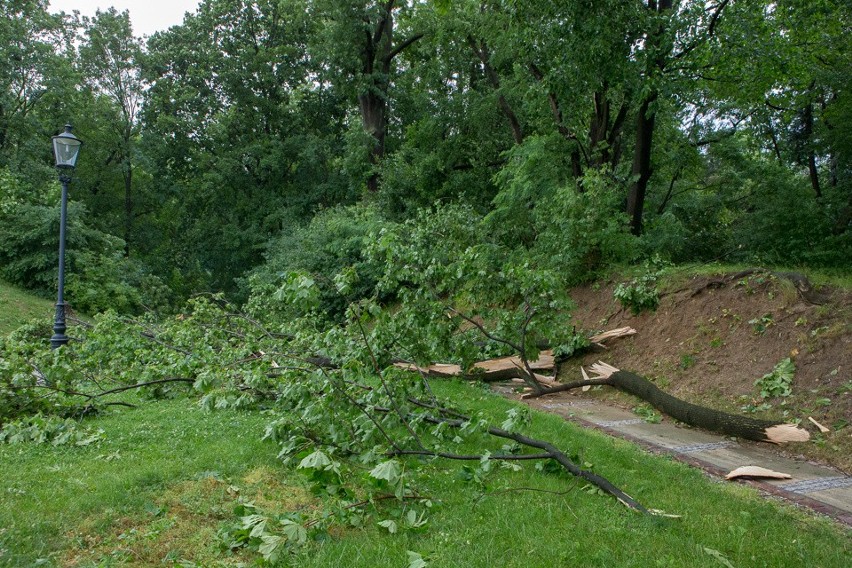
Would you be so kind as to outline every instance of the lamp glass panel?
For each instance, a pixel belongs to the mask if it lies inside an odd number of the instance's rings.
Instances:
[[[72,138],[54,137],[54,149],[57,166],[61,166],[74,167],[76,163],[77,158],[80,147],[80,141]]]

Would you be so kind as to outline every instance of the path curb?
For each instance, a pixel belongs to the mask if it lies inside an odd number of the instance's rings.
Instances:
[[[672,450],[627,433],[574,416],[562,417],[567,420],[575,423],[585,428],[600,431],[613,437],[625,440],[639,446],[653,454],[669,456],[680,462],[700,469],[722,480],[729,472],[717,466],[702,459]],[[831,505],[759,480],[749,479],[737,479],[735,482],[747,485],[774,496],[782,498],[795,504],[809,509],[826,516],[852,529],[852,513],[843,510]]]

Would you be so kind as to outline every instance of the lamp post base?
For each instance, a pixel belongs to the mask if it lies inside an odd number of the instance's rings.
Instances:
[[[56,349],[59,347],[68,343],[69,339],[65,334],[66,329],[65,316],[65,303],[56,303],[56,313],[55,322],[53,328],[54,333],[50,340],[52,349]]]

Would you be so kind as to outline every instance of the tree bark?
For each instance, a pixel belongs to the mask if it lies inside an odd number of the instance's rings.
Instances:
[[[615,387],[620,389],[646,401],[662,412],[684,423],[716,432],[751,440],[777,443],[779,441],[772,438],[770,433],[773,427],[780,426],[780,422],[755,419],[747,416],[731,414],[687,402],[665,393],[644,377],[625,371],[620,371],[609,377]]]
[[[134,206],[133,202],[132,185],[132,165],[129,150],[124,165],[123,177],[124,179],[124,213],[125,219],[124,238],[125,242],[124,251],[125,257],[129,256],[130,250],[130,242],[133,225],[133,210]],[[126,145],[129,146],[129,140]]]
[[[377,168],[385,156],[388,116],[387,103],[389,95],[390,79],[393,59],[405,49],[423,37],[423,34],[416,34],[399,43],[395,48],[393,44],[393,12],[395,0],[388,0],[383,6],[383,13],[372,32],[366,31],[362,52],[362,75],[368,79],[368,86],[358,96],[359,109],[364,130],[373,138],[369,154],[369,159],[372,169],[367,182],[368,193],[376,193],[379,188],[379,175]]]
[[[627,202],[627,212],[630,218],[630,224],[631,232],[637,236],[641,235],[643,227],[643,211],[648,183],[652,173],[651,164],[651,153],[653,141],[653,135],[655,124],[655,111],[650,110],[657,97],[656,92],[648,95],[641,105],[637,116],[636,135],[632,172],[634,180],[630,187]]]
[[[563,114],[558,99],[553,91],[548,91],[548,100],[557,130],[566,140],[570,140],[575,143],[575,147],[571,152],[572,175],[577,181],[583,176],[583,168],[581,160],[581,148],[580,143],[576,136],[565,126]],[[535,63],[530,63],[529,68],[536,81],[542,82],[544,78],[544,74]],[[580,187],[581,192],[583,187]]]
[[[522,434],[505,430],[490,425],[486,430],[488,434],[497,437],[511,440],[520,445],[542,450],[546,453],[529,456],[525,455],[498,455],[495,459],[552,459],[574,476],[585,480],[615,498],[622,504],[629,508],[644,514],[661,515],[661,512],[648,509],[605,478],[592,472],[583,469],[577,465],[563,452],[549,442],[528,437]],[[456,418],[442,418],[431,416],[424,417],[427,421],[435,423],[442,423],[455,427],[460,427],[466,422],[471,421],[470,417],[452,413]],[[434,452],[407,452],[403,450],[396,453],[403,455],[410,453],[418,453],[453,459],[469,460],[477,457],[461,455],[456,456]],[[412,400],[415,405],[440,411],[445,410],[420,401]]]
[[[552,394],[591,385],[605,385],[614,387],[642,399],[669,416],[687,424],[731,436],[757,441],[776,443],[792,441],[805,441],[810,438],[806,430],[775,421],[760,420],[745,416],[731,414],[710,408],[689,403],[664,392],[642,376],[619,370],[607,377],[568,383],[555,387],[543,389],[542,395]],[[538,396],[538,394],[529,394],[527,398]]]
[[[651,157],[656,114],[655,104],[659,95],[658,91],[652,88],[643,98],[638,109],[632,172],[633,178],[628,194],[627,205],[627,213],[630,218],[630,230],[635,235],[641,235],[643,228],[643,209],[649,180],[652,174]],[[661,21],[654,30],[647,34],[645,50],[649,53],[657,52],[647,63],[645,81],[652,81],[654,76],[664,72],[671,47],[663,48],[665,27]],[[648,1],[648,9],[662,14],[672,9],[672,0]]]
[[[807,165],[812,188],[815,194],[818,199],[822,197],[821,189],[816,162],[816,156],[814,151],[812,138],[813,134],[813,107],[810,102],[803,110],[803,120],[804,124],[803,129],[804,142],[807,147]]]
[[[498,105],[510,124],[513,138],[516,144],[521,144],[523,141],[523,132],[518,118],[505,96],[500,91],[500,80],[490,61],[490,54],[487,45],[484,41],[477,42],[472,36],[468,36],[468,43],[482,64],[485,75],[491,85],[498,94]]]

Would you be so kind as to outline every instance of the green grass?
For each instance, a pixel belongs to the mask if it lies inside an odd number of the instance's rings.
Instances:
[[[732,274],[751,269],[760,268],[780,272],[798,272],[808,277],[812,284],[816,286],[827,285],[840,288],[848,289],[852,288],[852,271],[844,267],[839,267],[835,269],[823,269],[807,267],[781,266],[775,266],[751,263],[752,264],[736,264],[712,262],[700,264],[684,264],[668,268],[664,280],[675,282],[679,279],[683,280],[696,276],[710,276],[724,274]],[[638,268],[633,267],[625,270],[631,270],[637,273],[642,273]]]
[[[24,323],[35,317],[49,319],[54,309],[54,304],[48,300],[30,294],[4,282],[0,281],[0,335],[6,335]]]
[[[70,549],[85,550],[88,546],[120,537],[123,531],[113,531],[114,526],[145,527],[157,519],[150,513],[169,492],[191,493],[192,487],[177,491],[181,484],[196,482],[207,485],[205,478],[236,478],[258,468],[277,468],[274,444],[260,442],[266,418],[258,413],[224,411],[211,415],[200,410],[192,400],[180,399],[146,404],[89,421],[90,425],[104,430],[105,439],[91,446],[75,447],[22,444],[0,446],[0,566],[31,566],[41,558],[49,565],[63,565],[59,560]],[[215,544],[203,543],[198,553],[208,555]]]
[[[535,413],[529,432],[573,452],[645,505],[683,516],[679,519],[644,518],[564,475],[540,472],[527,463],[519,473],[500,469],[486,479],[486,491],[460,477],[460,462],[410,460],[407,466],[419,480],[417,487],[434,501],[426,531],[391,535],[376,526],[378,515],[364,529],[335,529],[331,538],[313,544],[292,563],[308,567],[407,567],[407,550],[423,554],[431,567],[670,566],[768,566],[847,567],[852,548],[850,532],[826,520],[765,499],[746,486],[709,480],[704,474],[668,459],[645,454],[628,443],[580,429],[555,416]],[[233,566],[237,560],[251,565],[253,555],[228,556],[217,549],[216,530],[236,520],[231,510],[239,494],[270,510],[309,510],[318,503],[306,495],[303,476],[278,464],[274,444],[259,441],[267,417],[257,412],[220,411],[207,415],[185,399],[146,404],[89,421],[90,425],[104,429],[105,439],[88,447],[0,446],[0,566],[31,566],[43,558],[46,566],[179,566],[178,560],[193,560],[197,566]],[[438,382],[433,387],[471,412],[481,411],[499,421],[511,403],[467,384]]]

